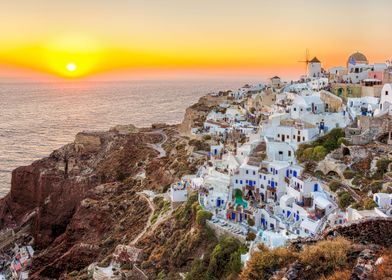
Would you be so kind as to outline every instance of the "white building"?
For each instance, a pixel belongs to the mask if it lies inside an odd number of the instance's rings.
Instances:
[[[184,183],[178,182],[180,183],[174,184],[172,185],[170,189],[170,197],[172,202],[184,202],[187,200],[188,196],[188,192]]]
[[[313,59],[309,61],[308,66],[308,76],[311,78],[316,78],[321,77],[322,74],[321,63],[317,58],[318,57],[314,57]]]
[[[380,113],[383,112],[389,112],[392,108],[390,108],[392,103],[392,84],[388,83],[384,85],[381,92],[381,96],[380,100],[379,109]]]

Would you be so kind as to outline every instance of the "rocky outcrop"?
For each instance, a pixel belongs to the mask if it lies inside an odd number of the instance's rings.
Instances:
[[[221,103],[227,100],[227,96],[214,96],[208,95],[200,98],[198,102],[186,109],[185,115],[183,120],[178,129],[180,133],[187,136],[191,135],[191,128],[199,128],[203,127],[203,124],[209,112],[215,107]]]
[[[117,245],[129,243],[143,230],[151,211],[146,202],[136,192],[145,189],[160,191],[178,179],[175,172],[170,172],[172,163],[177,162],[185,166],[187,157],[177,152],[177,141],[183,141],[173,127],[161,128],[156,131],[152,129],[138,129],[118,127],[107,132],[79,133],[74,142],[55,151],[47,158],[39,160],[28,166],[20,167],[13,171],[11,191],[0,203],[1,228],[12,228],[16,231],[24,225],[31,225],[30,233],[34,238],[34,247],[36,251],[31,270],[31,279],[60,279],[74,270],[78,273],[93,262],[102,261],[113,252]],[[151,147],[161,142],[163,133],[168,135],[164,148],[170,151],[169,156],[160,157],[159,151]]]

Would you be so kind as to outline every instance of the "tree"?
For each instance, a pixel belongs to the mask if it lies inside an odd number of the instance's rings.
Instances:
[[[207,272],[214,276],[218,278],[222,278],[222,275],[225,271],[226,273],[230,272],[229,265],[232,256],[236,251],[240,249],[240,244],[238,240],[232,237],[223,237],[220,241],[215,247],[211,255],[209,264]]]

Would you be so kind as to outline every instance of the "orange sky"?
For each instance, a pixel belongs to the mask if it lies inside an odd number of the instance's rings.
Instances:
[[[336,65],[344,65],[349,54],[358,50],[366,54],[371,62],[383,62],[392,56],[389,18],[392,5],[390,0],[367,1],[363,0],[331,0],[327,1],[305,0],[252,0],[234,1],[230,0],[198,1],[170,0],[118,1],[90,0],[79,1],[15,0],[3,3],[0,12],[0,77],[30,75],[64,77],[98,77],[123,78],[153,75],[164,76],[170,73],[182,73],[188,75],[259,75],[263,77],[274,74],[293,77],[304,72],[304,66],[297,62],[303,59],[306,48],[310,49],[311,56],[318,56],[325,68]],[[66,65],[76,65],[75,69],[70,72]]]

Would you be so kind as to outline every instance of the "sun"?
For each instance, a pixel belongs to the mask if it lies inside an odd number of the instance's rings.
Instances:
[[[76,71],[77,67],[75,63],[70,62],[70,64],[69,62],[66,66],[66,69],[70,72],[72,72]]]

